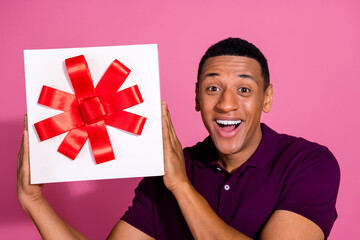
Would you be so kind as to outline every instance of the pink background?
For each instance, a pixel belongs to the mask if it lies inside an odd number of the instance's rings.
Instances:
[[[194,111],[194,89],[198,62],[209,45],[228,36],[242,37],[256,44],[264,53],[268,60],[275,93],[273,110],[262,119],[275,130],[306,138],[328,146],[337,158],[341,167],[342,177],[337,206],[339,215],[329,239],[357,239],[360,234],[358,225],[360,192],[358,188],[360,181],[359,142],[360,128],[356,125],[360,112],[356,104],[359,99],[360,77],[360,4],[357,0],[317,1],[312,0],[294,1],[180,1],[128,1],[77,1],[3,0],[0,4],[0,29],[1,33],[0,84],[0,151],[2,155],[2,164],[0,170],[0,236],[4,239],[39,239],[40,237],[30,219],[21,208],[16,199],[16,156],[21,140],[23,115],[26,111],[23,57],[23,49],[82,47],[153,43],[159,44],[160,71],[162,98],[168,101],[175,127],[184,147],[192,145],[207,136],[199,114]],[[92,239],[104,239],[131,202],[134,188],[140,179],[111,180],[53,184],[45,186],[44,193],[57,212],[72,225]]]

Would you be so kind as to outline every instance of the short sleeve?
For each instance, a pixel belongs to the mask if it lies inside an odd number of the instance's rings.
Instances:
[[[286,210],[294,212],[303,216],[312,221],[320,227],[324,233],[325,237],[327,238],[334,223],[337,217],[337,213],[335,207],[338,191],[340,179],[340,170],[337,161],[331,152],[324,147],[315,151],[303,158],[301,162],[297,166],[297,171],[288,182],[285,186],[281,195],[276,210]]]
[[[132,206],[130,206],[121,219],[155,239],[154,220],[153,213],[154,209],[153,205],[154,205],[153,195],[154,191],[154,186],[155,186],[154,182],[155,178],[153,177],[146,177],[140,182],[138,186],[135,190],[135,196],[133,200]]]

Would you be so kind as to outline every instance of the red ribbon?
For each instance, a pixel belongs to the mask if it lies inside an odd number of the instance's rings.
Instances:
[[[65,132],[68,132],[58,149],[59,152],[74,160],[89,137],[91,146],[96,163],[101,163],[115,159],[112,147],[106,127],[107,125],[121,129],[136,134],[140,136],[145,123],[146,118],[123,110],[143,102],[143,100],[137,85],[128,88],[121,91],[117,92],[130,73],[130,69],[117,60],[114,60],[101,79],[95,89],[94,87],[88,66],[84,55],[76,56],[65,60],[66,67],[75,93],[75,95],[58,90],[44,85],[37,103],[50,107],[64,111],[65,112],[46,119],[39,122],[35,123],[35,128],[41,141],[54,137]]]

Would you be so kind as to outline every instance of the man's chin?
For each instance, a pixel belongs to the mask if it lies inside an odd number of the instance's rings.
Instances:
[[[239,152],[240,152],[241,148],[240,146],[229,146],[229,145],[225,143],[221,143],[217,142],[219,143],[214,143],[218,153],[223,156],[230,156],[235,154]]]

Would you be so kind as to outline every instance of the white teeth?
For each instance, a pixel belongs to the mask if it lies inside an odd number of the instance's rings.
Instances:
[[[223,125],[237,125],[241,123],[243,121],[239,120],[234,121],[226,120],[216,120],[217,123]]]

